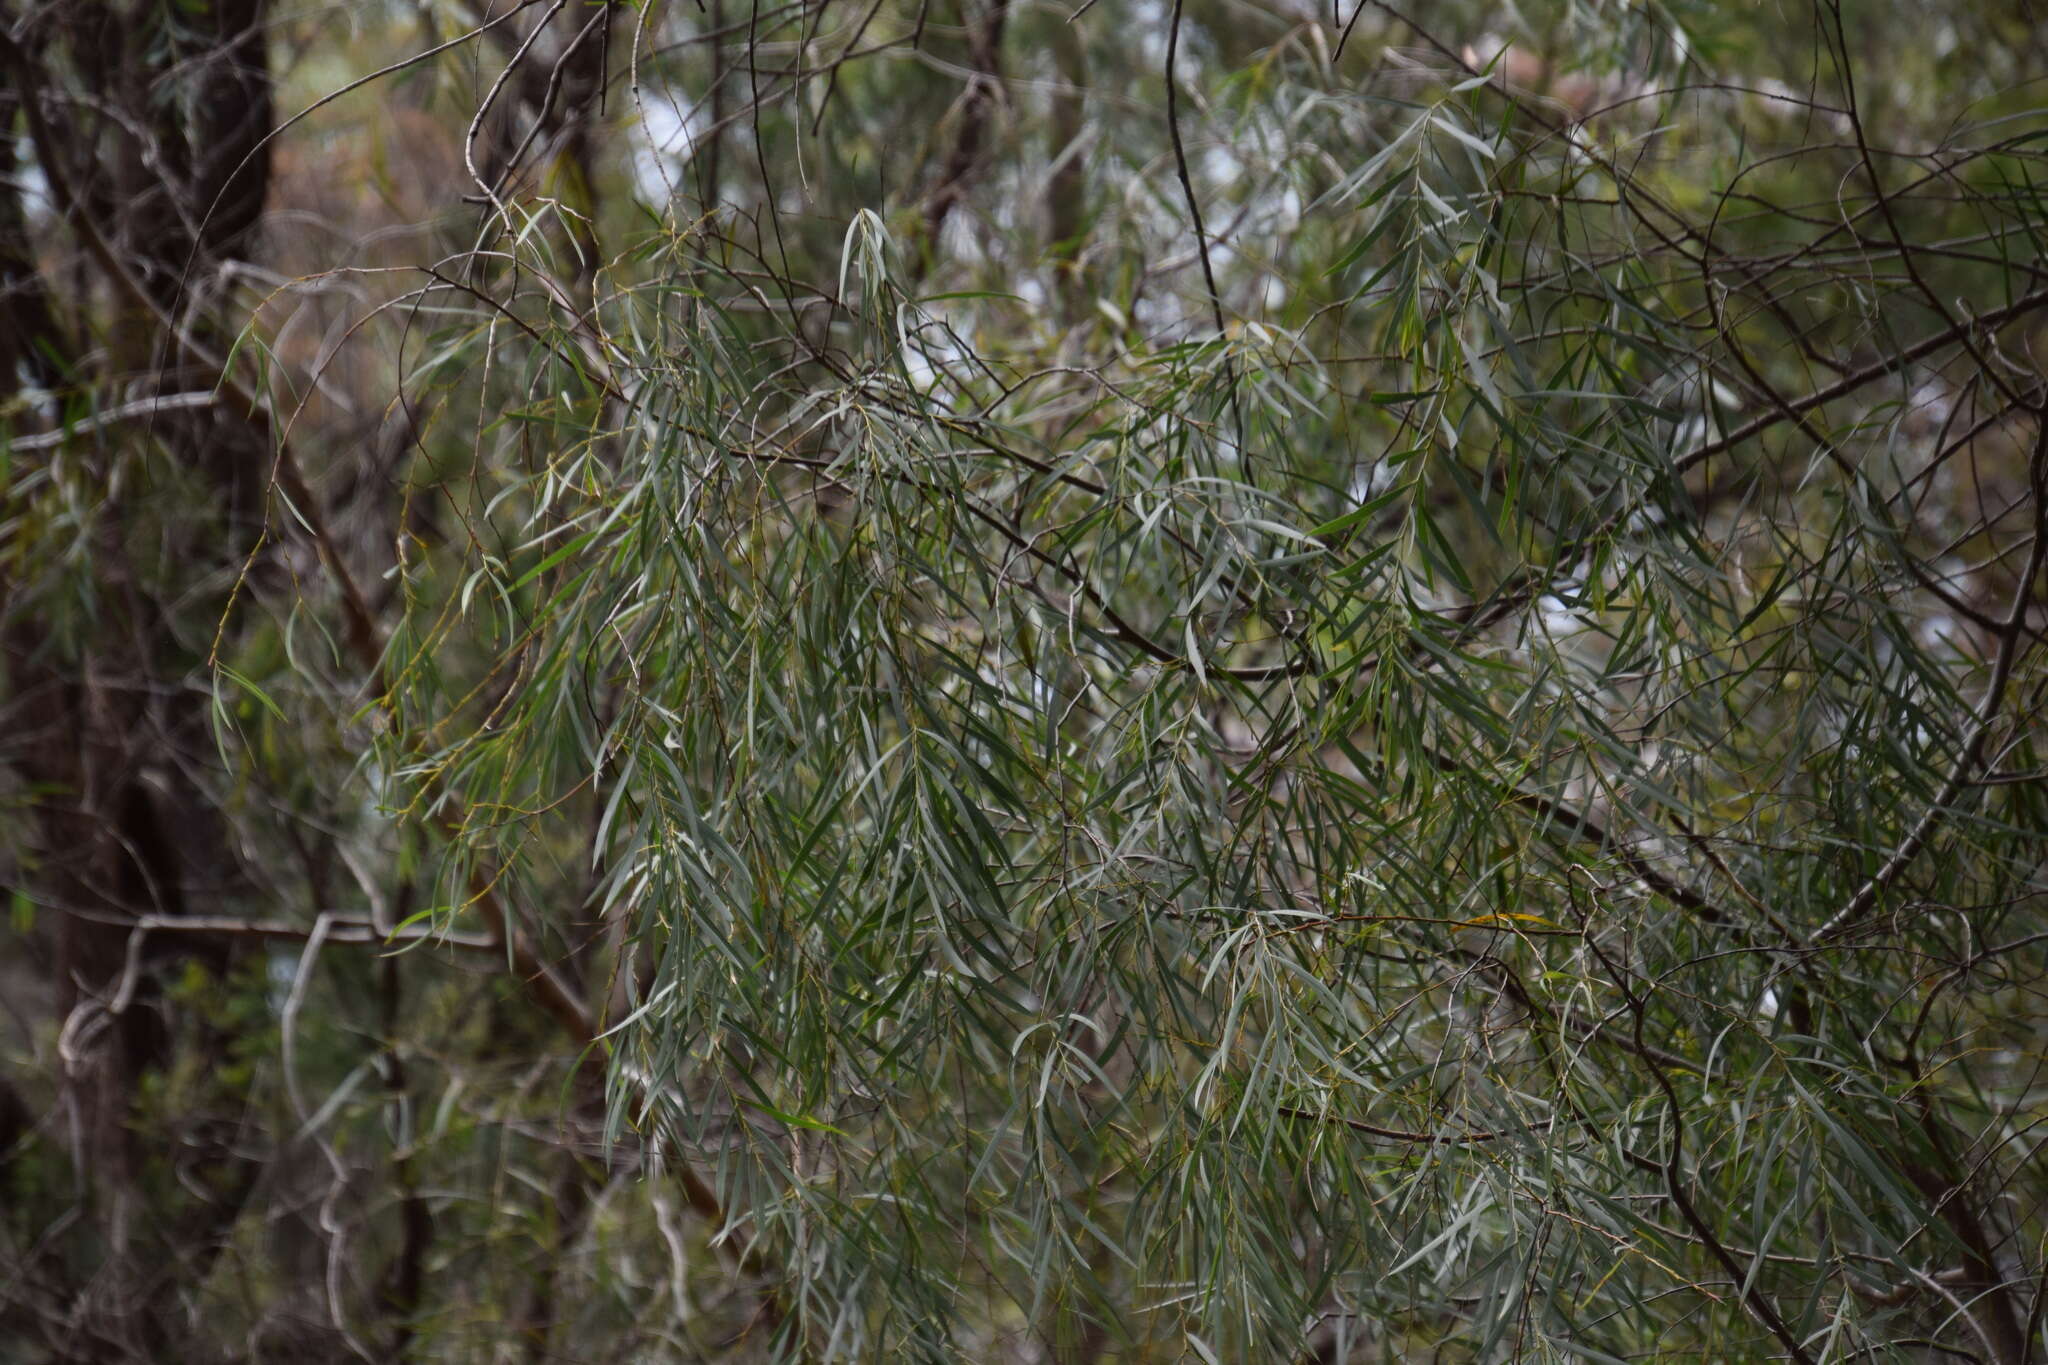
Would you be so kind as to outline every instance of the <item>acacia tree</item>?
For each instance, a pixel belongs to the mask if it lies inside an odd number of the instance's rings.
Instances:
[[[0,220],[13,357],[4,572],[15,939],[0,962],[23,986],[0,1103],[7,1325],[25,1358],[617,1358],[1026,1360],[1632,1358],[2030,1361],[2048,1302],[2038,1138],[2048,832],[2040,727],[2048,499],[2037,24],[2024,9],[1757,12],[1701,3],[1486,12],[1136,4],[604,5],[533,1],[283,16],[257,4],[10,11],[2,40],[18,162]]]

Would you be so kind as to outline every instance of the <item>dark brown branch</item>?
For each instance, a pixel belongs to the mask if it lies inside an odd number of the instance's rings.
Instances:
[[[1008,11],[1008,0],[987,0],[987,8],[977,21],[968,24],[969,61],[973,73],[962,97],[959,124],[950,150],[932,190],[927,194],[924,212],[927,258],[937,250],[940,235],[954,207],[964,199],[972,178],[980,166],[989,123],[1002,96],[1001,47]]]

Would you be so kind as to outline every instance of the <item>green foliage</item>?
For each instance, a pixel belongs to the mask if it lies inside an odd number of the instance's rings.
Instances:
[[[305,1292],[357,1354],[785,1360],[2028,1359],[2042,1341],[2041,1095],[2048,492],[2039,102],[2003,35],[2032,21],[1979,4],[1915,43],[1922,13],[1547,4],[1511,16],[1253,13],[1222,5],[933,10],[884,0],[868,9],[592,8],[611,53],[607,114],[541,139],[528,175],[477,181],[478,249],[377,293],[359,318],[398,440],[315,483],[336,505],[318,527],[279,490],[242,569],[188,581],[193,495],[170,475],[114,529],[159,554],[140,582],[192,615],[165,669],[212,696],[211,806],[259,865],[230,895],[273,943],[225,973],[161,971],[165,1016],[235,1040],[152,1072],[130,1112],[142,1132],[242,1103],[310,1214],[273,1276],[247,1217],[214,1281],[269,1306]],[[8,551],[42,617],[83,633],[93,594],[61,550],[89,479],[53,461],[17,478]],[[307,423],[275,438],[296,459],[341,428],[265,314],[250,332]],[[384,1272],[343,1278],[342,1227]]]
[[[2028,370],[1943,331],[1949,298],[1989,313],[2025,291],[2010,265],[2039,222],[2032,196],[1869,194],[1856,148],[1753,151],[1749,94],[1704,85],[1695,58],[1603,67],[1674,89],[1584,128],[1471,76],[1357,83],[1302,33],[1223,80],[1190,138],[1236,163],[1206,215],[1244,218],[1221,272],[1233,303],[1287,289],[1211,338],[1192,299],[1081,344],[997,261],[933,294],[907,221],[854,212],[815,324],[782,336],[727,263],[720,220],[678,220],[665,253],[616,272],[604,313],[612,379],[602,391],[567,333],[515,421],[554,439],[493,501],[520,553],[475,561],[467,625],[519,657],[495,723],[411,766],[486,812],[538,811],[582,783],[597,795],[598,906],[635,928],[645,984],[613,1037],[613,1124],[714,1170],[721,1203],[776,1264],[792,1353],[983,1360],[1006,1334],[1090,1321],[1127,1349],[1236,1359],[1284,1356],[1322,1339],[1489,1354],[1885,1355],[2013,1311],[2003,1300],[2028,1233],[1977,1174],[2029,1124],[2028,1045],[1989,1048],[1993,992],[1949,988],[1985,969],[2026,981],[2040,873],[2040,794],[2031,779],[1975,785],[1989,767],[2028,773],[2033,517],[1919,498],[1945,452],[1912,427],[1924,394],[1890,377],[1810,402],[1873,344],[1939,359],[1895,368],[1950,395],[2004,388],[2007,479],[2038,478]],[[2004,587],[1968,626],[1949,614],[1929,568],[1961,522]],[[472,855],[542,888],[552,815],[470,830]],[[2027,121],[1948,131],[1943,183],[2027,162]],[[1153,175],[1136,235],[1191,245],[1168,179]],[[1601,31],[1617,53],[1673,51],[1670,20]],[[1102,129],[1118,152],[1162,145],[1158,123]],[[1754,33],[1723,26],[1712,46],[1759,54]],[[1816,189],[1835,197],[1824,215],[1783,204]]]

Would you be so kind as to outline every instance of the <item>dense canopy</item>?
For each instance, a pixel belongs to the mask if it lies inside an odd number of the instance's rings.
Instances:
[[[2048,733],[2047,27],[2028,4],[1536,0],[1518,7],[1253,0],[394,0],[301,10],[257,0],[11,0],[0,8],[0,831],[0,1360],[1175,1361],[2035,1361],[2048,1346]]]

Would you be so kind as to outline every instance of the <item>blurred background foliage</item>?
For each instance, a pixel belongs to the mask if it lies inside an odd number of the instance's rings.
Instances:
[[[2048,973],[2046,265],[2047,28],[2027,3],[1240,3],[1236,0],[401,0],[290,8],[262,0],[0,2],[0,881],[0,1361],[551,1360],[1115,1362],[1604,1360],[2033,1361],[2048,1343],[2043,976]]]

